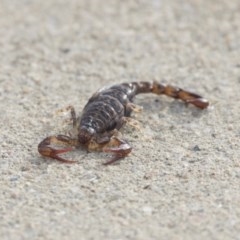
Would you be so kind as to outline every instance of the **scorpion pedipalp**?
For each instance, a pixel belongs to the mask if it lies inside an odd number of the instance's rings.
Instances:
[[[64,153],[71,151],[75,149],[73,147],[69,147],[62,149],[56,149],[50,146],[53,144],[59,144],[64,145],[77,146],[76,144],[76,140],[70,138],[70,137],[63,135],[59,135],[57,136],[51,136],[44,139],[43,141],[39,143],[38,148],[39,153],[43,156],[58,160],[65,163],[76,163],[76,161],[64,159],[58,155]]]
[[[110,160],[103,164],[104,165],[108,165],[113,163],[125,157],[131,152],[132,148],[128,143],[127,141],[120,139],[116,137],[112,137],[108,144],[103,148],[103,152],[109,153],[113,153],[113,157]]]

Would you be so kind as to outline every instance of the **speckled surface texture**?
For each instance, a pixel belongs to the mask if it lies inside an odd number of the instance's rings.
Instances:
[[[240,2],[236,0],[189,1],[159,0],[94,1],[60,0],[39,1],[21,0],[0,0],[0,7],[0,146],[0,234],[2,240],[13,239],[152,239],[240,239],[240,129],[239,125],[240,111]],[[69,105],[74,105],[79,113],[91,94],[104,85],[139,80],[157,80],[197,92],[210,100],[211,106],[208,110],[202,111],[163,96],[143,95],[138,97],[135,102],[144,108],[143,112],[132,116],[140,122],[141,131],[125,126],[123,133],[133,147],[133,152],[128,158],[112,166],[102,166],[108,156],[102,153],[88,153],[80,150],[69,153],[67,158],[79,160],[78,164],[68,165],[42,158],[37,151],[37,145],[45,136],[67,132],[69,114],[58,115],[56,111]]]

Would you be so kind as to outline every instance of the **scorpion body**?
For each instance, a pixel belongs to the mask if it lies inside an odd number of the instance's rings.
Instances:
[[[182,100],[186,103],[191,104],[201,109],[207,108],[209,104],[207,100],[198,95],[173,86],[165,85],[155,82],[134,82],[130,83],[123,83],[100,89],[90,98],[83,110],[81,117],[77,118],[74,108],[71,106],[68,107],[71,111],[73,123],[73,128],[77,131],[77,136],[71,137],[64,135],[51,136],[44,139],[38,146],[38,150],[41,155],[62,161],[68,163],[73,163],[76,161],[67,160],[59,156],[59,154],[73,150],[73,147],[78,147],[82,146],[88,150],[95,150],[113,153],[113,158],[104,164],[109,164],[128,155],[132,149],[128,143],[118,137],[118,130],[127,122],[131,122],[130,116],[132,111],[139,111],[140,109],[138,105],[133,104],[133,99],[137,94],[146,93],[153,93],[159,95],[163,94],[173,98]],[[72,146],[62,149],[56,149],[51,146],[52,144]]]

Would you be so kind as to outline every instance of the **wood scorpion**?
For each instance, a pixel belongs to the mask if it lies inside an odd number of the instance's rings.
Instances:
[[[68,152],[78,147],[82,147],[90,151],[101,151],[110,153],[114,156],[103,165],[111,164],[118,160],[127,156],[131,152],[132,148],[126,140],[121,139],[118,135],[118,131],[123,125],[131,120],[130,115],[132,111],[139,111],[140,107],[134,104],[133,101],[134,97],[138,94],[145,93],[153,93],[159,95],[163,94],[173,98],[181,100],[188,104],[192,104],[198,108],[203,109],[207,108],[209,104],[207,100],[196,94],[179,88],[168,85],[164,85],[154,81],[155,82],[135,82],[118,84],[103,88],[96,92],[88,101],[83,110],[81,117],[76,118],[76,113],[73,107],[69,105],[68,110],[70,110],[73,124],[73,128],[75,131],[75,137],[63,135],[49,136],[39,143],[38,148],[39,153],[43,156],[58,160],[67,163],[75,163],[76,161],[64,159],[58,155],[60,154]],[[56,148],[52,147],[53,144],[67,146],[64,148]]]

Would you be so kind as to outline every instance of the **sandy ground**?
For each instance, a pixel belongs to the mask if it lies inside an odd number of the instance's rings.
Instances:
[[[1,114],[0,129],[1,154],[0,169],[0,239],[164,239],[240,239],[240,129],[239,124],[240,110],[239,106],[240,96],[240,4],[239,0],[205,1],[188,0],[183,1],[163,0],[118,1],[36,0],[0,0],[0,110]],[[209,99],[211,106],[208,110],[202,111],[163,96],[144,95],[137,97],[136,103],[144,107],[143,113],[134,115],[141,125],[140,130],[125,126],[123,133],[133,147],[133,152],[129,157],[115,165],[105,167],[101,164],[109,157],[102,153],[88,153],[78,150],[68,154],[67,158],[78,160],[78,164],[68,165],[42,158],[37,151],[37,145],[45,136],[67,132],[69,114],[58,115],[55,111],[73,104],[79,112],[93,92],[104,85],[140,80],[156,80],[172,84],[198,93]]]

